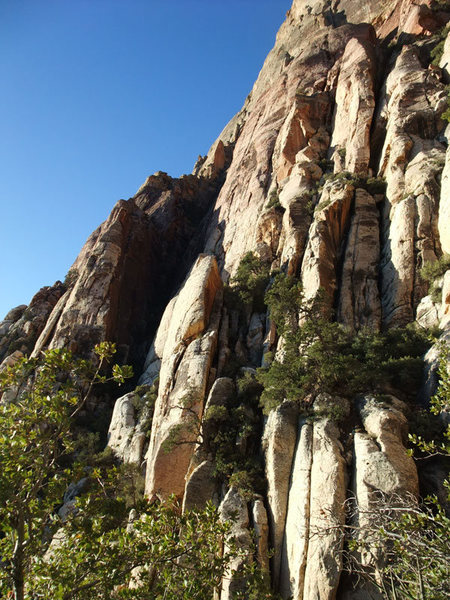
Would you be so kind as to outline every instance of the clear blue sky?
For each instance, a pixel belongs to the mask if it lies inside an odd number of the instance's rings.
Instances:
[[[243,106],[292,0],[0,0],[0,204],[1,208],[0,263],[0,320],[12,306],[28,303],[38,288],[63,278],[90,233],[107,217],[116,200],[132,196],[147,176],[161,169],[173,176],[191,172],[198,154],[205,154],[228,120]]]

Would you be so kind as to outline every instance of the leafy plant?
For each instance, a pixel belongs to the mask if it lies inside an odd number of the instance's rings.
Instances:
[[[79,276],[78,270],[75,268],[71,268],[67,273],[64,280],[63,285],[64,285],[66,289],[72,287],[75,283],[77,280]]]
[[[409,438],[415,448],[427,457],[437,455],[450,458],[450,424],[442,429],[442,420],[439,419],[440,428],[434,426],[434,430],[430,430],[433,435],[430,435],[429,419],[427,422],[428,427],[423,431],[422,435],[418,433],[409,434]],[[438,374],[439,380],[438,386],[435,395],[431,398],[430,411],[433,415],[438,416],[442,411],[447,411],[450,405],[450,376],[448,368],[448,364],[450,359],[450,351],[447,345],[442,342],[439,346],[440,350]]]
[[[264,297],[264,293],[269,281],[269,266],[252,252],[248,252],[242,257],[235,276],[231,280],[231,292],[236,295],[244,306],[258,312],[262,312],[265,310]]]
[[[447,270],[450,269],[450,255],[444,253],[438,260],[425,262],[420,272],[420,275],[422,279],[429,282],[429,288],[428,293],[431,295],[434,302],[441,302],[442,286],[437,280],[444,275]]]
[[[278,193],[275,190],[270,193],[269,199],[265,207],[268,210],[274,208],[275,210],[279,210],[283,211],[284,210],[280,202]]]
[[[440,61],[442,57],[446,38],[449,31],[449,26],[447,25],[438,33],[438,41],[435,46],[431,51],[430,55],[432,60],[431,59],[431,64],[435,66],[439,66]],[[442,3],[444,2],[438,2],[439,5],[446,4],[448,8],[448,2]]]
[[[349,396],[365,391],[383,392],[386,385],[396,386],[412,399],[420,386],[422,371],[422,356],[430,344],[425,332],[412,326],[394,329],[381,333],[363,330],[355,335],[338,323],[332,321],[328,303],[322,291],[313,299],[305,299],[298,280],[280,273],[275,278],[266,295],[266,301],[272,318],[282,339],[280,351],[268,368],[258,369],[258,379],[264,389],[261,396],[261,401],[266,413],[286,399],[306,406],[320,391],[343,396]]]
[[[432,282],[436,279],[444,275],[447,270],[450,269],[450,255],[444,253],[438,260],[425,262],[420,272],[421,278],[427,281]]]
[[[97,356],[97,364],[74,358],[69,351],[57,349],[45,351],[39,358],[24,358],[0,373],[0,392],[2,399],[0,406],[0,551],[2,558],[0,563],[1,585],[0,590],[6,594],[12,588],[16,600],[23,600],[28,578],[33,568],[34,557],[42,553],[43,540],[54,527],[53,514],[76,470],[63,465],[76,448],[72,428],[73,421],[85,405],[94,385],[113,380],[119,384],[132,375],[131,367],[114,365],[111,377],[103,374],[104,365],[110,361],[115,351],[114,344],[103,342],[95,347],[94,351]]]
[[[97,495],[91,494],[78,500],[76,509],[64,527],[64,534],[43,560],[39,560],[35,567],[34,591],[42,598],[56,598],[62,600],[97,600],[109,598],[143,600],[162,598],[169,600],[202,600],[212,598],[231,562],[243,554],[230,534],[231,523],[222,521],[215,506],[208,504],[204,510],[182,513],[175,497],[167,501],[142,504],[129,522],[126,517],[110,521],[105,527],[105,515],[114,507],[110,504],[105,505],[105,498],[100,485]]]
[[[238,393],[228,401],[227,405],[213,406],[207,411],[202,426],[203,445],[205,452],[210,453],[214,458],[216,476],[230,484],[233,484],[247,497],[255,492],[262,492],[264,479],[262,463],[258,451],[260,438],[262,431],[262,419],[258,405],[262,388],[252,373],[246,371],[238,380]]]

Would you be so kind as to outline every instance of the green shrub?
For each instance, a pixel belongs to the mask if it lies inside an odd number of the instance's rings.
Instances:
[[[319,212],[331,204],[331,201],[328,197],[327,199],[321,200],[315,207],[315,208],[314,212],[318,213]]]
[[[420,275],[422,279],[431,283],[438,278],[444,275],[447,270],[450,269],[450,255],[444,253],[438,260],[434,261],[426,261],[420,271]]]
[[[431,64],[435,66],[439,66],[440,61],[442,57],[446,38],[449,31],[449,25],[446,25],[438,34],[438,40],[434,48],[430,52],[431,59]],[[449,5],[446,1],[444,4]]]
[[[244,500],[249,501],[252,499],[254,492],[252,478],[250,474],[246,471],[236,471],[229,477],[229,486],[237,489]]]
[[[278,193],[276,191],[272,191],[269,197],[269,199],[265,207],[267,210],[274,208],[275,210],[279,210],[284,211],[284,210],[280,202]]]
[[[63,285],[67,288],[69,288],[73,286],[77,280],[79,276],[78,270],[74,268],[71,268],[67,273],[64,280]]]
[[[434,303],[441,302],[442,289],[442,285],[438,284],[437,280],[444,275],[447,270],[450,269],[450,255],[444,253],[438,260],[425,262],[420,272],[420,275],[422,279],[429,282],[429,287],[428,292],[431,296]]]
[[[259,398],[262,388],[252,373],[247,371],[238,381],[238,392],[234,397],[230,398],[227,406],[212,406],[205,415],[206,419],[203,429],[203,446],[206,452],[213,454],[215,465],[215,474],[222,480],[234,485],[240,489],[245,497],[256,492],[263,492],[264,476],[261,458],[258,452],[262,430],[262,416],[259,407]]]
[[[265,296],[272,317],[283,340],[282,350],[283,360],[275,358],[268,368],[258,369],[258,379],[264,389],[261,395],[261,403],[266,413],[285,400],[296,402],[303,406],[310,404],[311,398],[321,392],[348,397],[360,392],[382,392],[386,387],[393,386],[400,390],[407,399],[413,399],[421,383],[422,369],[422,356],[430,345],[426,332],[411,325],[381,333],[365,330],[354,334],[339,324],[330,320],[329,303],[322,292],[312,299],[305,299],[298,281],[284,275],[278,275]]]
[[[360,184],[356,187],[361,187],[367,191],[372,195],[381,194],[386,194],[386,188],[387,184],[385,179],[381,177],[370,177],[365,180],[363,179],[359,179]]]
[[[248,252],[242,257],[235,276],[231,280],[231,290],[237,297],[244,306],[258,312],[262,312],[265,310],[264,297],[264,293],[269,281],[269,265],[263,261],[252,252]],[[231,296],[228,291],[228,298]]]

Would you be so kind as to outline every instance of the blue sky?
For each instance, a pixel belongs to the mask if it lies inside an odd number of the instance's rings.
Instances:
[[[89,234],[107,217],[116,200],[132,196],[147,176],[161,169],[173,176],[191,172],[198,154],[205,154],[226,123],[241,107],[254,82],[292,0],[1,0],[0,5],[0,184],[1,227],[0,244],[0,320],[12,306],[27,304],[38,289],[64,277]]]

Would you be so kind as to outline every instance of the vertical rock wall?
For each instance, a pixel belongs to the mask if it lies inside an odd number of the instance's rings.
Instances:
[[[164,498],[173,493],[183,500],[185,510],[214,499],[224,515],[237,510],[235,533],[262,568],[270,570],[271,586],[287,599],[309,600],[357,597],[359,591],[341,578],[345,500],[352,494],[362,509],[370,507],[374,492],[389,496],[419,493],[416,467],[406,453],[407,407],[394,397],[333,398],[322,395],[314,405],[340,408],[340,420],[319,412],[310,420],[299,420],[297,407],[286,402],[265,417],[264,432],[255,451],[241,431],[234,444],[237,453],[263,464],[259,493],[250,498],[218,476],[213,454],[205,452],[201,442],[213,425],[202,423],[205,405],[226,411],[235,394],[235,381],[223,375],[249,373],[265,360],[262,353],[277,346],[274,327],[260,307],[241,312],[223,301],[223,283],[233,276],[243,255],[250,250],[272,267],[300,277],[307,299],[323,287],[340,323],[351,330],[391,328],[417,320],[423,324],[448,326],[450,310],[450,272],[443,276],[441,299],[431,298],[419,270],[449,252],[449,156],[446,124],[449,42],[445,45],[440,67],[431,63],[431,52],[449,15],[428,3],[345,0],[294,0],[252,91],[241,110],[221,134],[206,157],[200,158],[192,175],[175,180],[161,172],[148,178],[133,199],[118,201],[109,218],[91,235],[74,265],[69,282],[41,290],[29,306],[11,311],[0,325],[0,357],[7,364],[22,353],[63,346],[85,354],[98,340],[109,339],[119,343],[119,358],[135,362],[141,385],[158,387],[150,434],[150,411],[137,411],[138,390],[131,390],[116,402],[108,442],[119,458],[145,466],[146,495]],[[231,577],[223,582],[220,598],[228,600],[242,583]],[[243,405],[241,414],[262,420],[256,409]],[[251,552],[251,528],[256,534]]]

